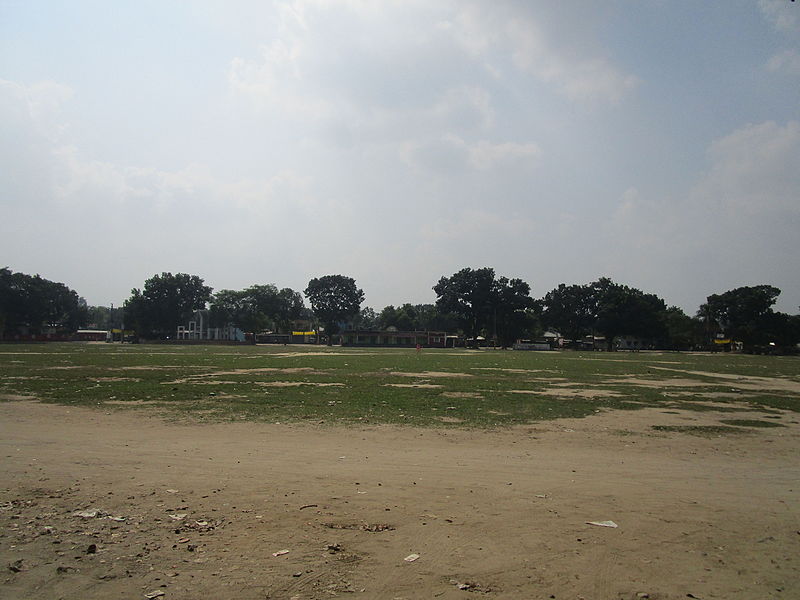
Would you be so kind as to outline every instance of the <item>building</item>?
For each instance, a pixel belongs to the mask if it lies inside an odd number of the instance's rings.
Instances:
[[[199,341],[204,340],[245,342],[245,335],[243,331],[236,327],[231,326],[210,328],[210,318],[208,310],[204,309],[195,311],[187,326],[178,326],[177,330],[176,339],[184,341]]]
[[[73,338],[76,341],[97,341],[102,342],[111,341],[111,333],[105,330],[91,329],[81,329],[76,332]]]
[[[411,347],[442,348],[446,347],[447,341],[446,332],[423,331],[361,330],[344,331],[340,336],[342,346],[402,347]]]

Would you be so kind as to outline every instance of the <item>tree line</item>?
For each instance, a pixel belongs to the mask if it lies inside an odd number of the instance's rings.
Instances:
[[[379,311],[363,306],[364,293],[352,278],[337,274],[311,279],[303,293],[271,284],[255,284],[241,290],[222,289],[215,293],[198,275],[163,273],[149,277],[141,288],[134,288],[121,309],[90,306],[65,284],[0,268],[0,330],[6,339],[23,330],[36,334],[47,328],[68,331],[89,325],[105,329],[124,325],[146,340],[174,338],[178,325],[185,325],[195,310],[208,309],[211,327],[235,326],[252,334],[263,331],[290,333],[295,323],[304,321],[315,327],[321,326],[330,340],[344,328],[367,330],[446,331],[474,341],[481,337],[505,348],[518,339],[537,339],[547,330],[556,331],[576,345],[586,338],[602,338],[609,351],[623,335],[638,338],[653,347],[682,350],[703,347],[722,337],[742,342],[746,351],[795,349],[800,339],[800,317],[772,310],[781,290],[771,285],[746,286],[709,296],[693,317],[654,294],[604,278],[585,284],[561,284],[538,299],[532,297],[530,285],[521,279],[498,276],[492,268],[465,268],[449,276],[442,276],[432,288],[436,295],[436,303],[389,305]]]

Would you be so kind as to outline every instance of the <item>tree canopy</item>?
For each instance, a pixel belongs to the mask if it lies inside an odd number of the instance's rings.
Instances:
[[[548,292],[542,300],[543,310],[542,319],[547,326],[553,328],[571,340],[577,340],[592,332],[596,317],[596,298],[592,286],[572,284],[568,286],[562,282],[558,287]]]
[[[125,327],[134,327],[139,337],[164,339],[174,337],[178,325],[185,324],[195,310],[204,309],[211,298],[212,288],[205,285],[203,280],[199,276],[180,273],[174,274],[165,272],[147,279],[142,289],[133,289],[130,297],[125,303]]]
[[[278,289],[274,284],[254,285],[242,290],[221,290],[214,295],[210,309],[212,325],[217,326],[235,325],[245,331],[255,333],[266,329],[281,330],[287,333],[290,329],[291,321],[300,318],[304,307],[302,296],[290,288]]]
[[[666,310],[666,303],[659,297],[628,286],[615,283],[607,278],[602,278],[590,285],[594,295],[596,311],[595,326],[596,330],[604,335],[608,349],[613,349],[615,338],[621,335],[630,335],[657,340],[664,336],[664,327],[663,315]]]
[[[356,317],[359,313],[360,306],[364,299],[364,292],[357,287],[354,279],[341,275],[328,275],[318,278],[314,278],[310,280],[303,294],[308,298],[315,316],[324,325],[329,344],[332,343],[331,336],[339,332],[339,323]]]
[[[785,338],[788,330],[791,338],[792,323],[788,315],[773,312],[772,307],[782,291],[772,285],[742,286],[719,294],[708,295],[707,302],[700,307],[698,315],[706,321],[709,333],[721,333],[728,337],[742,342],[746,348],[751,349],[757,345],[767,345],[771,342],[776,343],[777,338]]]
[[[1,268],[0,273],[0,335],[14,335],[18,333],[40,334],[45,328],[53,327],[60,331],[70,332],[86,324],[88,316],[86,302],[77,293],[62,283],[53,282],[37,275],[33,276],[18,272],[14,272],[7,268]]]
[[[450,277],[442,277],[433,288],[437,295],[436,307],[442,312],[454,314],[467,338],[475,338],[483,331],[500,339],[504,346],[516,338],[525,327],[527,318],[525,311],[534,307],[534,302],[529,296],[530,286],[520,279],[496,278],[493,268],[484,267],[479,269],[464,268]]]
[[[210,305],[210,327],[235,326],[252,333],[268,330],[287,333],[300,318],[323,324],[330,343],[342,324],[356,329],[454,332],[471,341],[483,336],[506,348],[518,339],[536,338],[545,326],[578,343],[588,336],[603,336],[608,349],[614,349],[621,336],[635,337],[646,346],[682,350],[704,347],[718,348],[714,341],[721,338],[743,343],[745,351],[797,352],[800,339],[800,317],[772,310],[781,290],[771,285],[744,286],[709,296],[693,318],[656,295],[602,277],[588,284],[560,284],[537,300],[530,297],[531,286],[520,278],[497,277],[493,268],[464,268],[449,276],[442,276],[434,287],[436,304],[407,303],[386,306],[378,312],[368,307],[360,308],[365,296],[352,277],[328,275],[310,280],[304,292],[312,307],[306,308],[301,293],[271,284],[255,284],[242,290],[223,289],[212,296],[212,289],[197,275],[162,273],[147,279],[141,289],[133,289],[122,307],[90,306],[65,284],[0,268],[0,336],[38,335],[44,331],[68,334],[85,325],[106,329],[124,324],[145,339],[171,338],[179,325],[188,323],[192,312]]]
[[[569,339],[579,340],[588,335],[598,333],[604,336],[608,348],[612,350],[616,338],[622,335],[640,336],[656,340],[664,337],[666,303],[656,295],[643,292],[635,288],[613,282],[610,278],[603,277],[594,282],[583,285],[560,285],[546,294],[543,300],[543,319],[546,325],[557,329]]]

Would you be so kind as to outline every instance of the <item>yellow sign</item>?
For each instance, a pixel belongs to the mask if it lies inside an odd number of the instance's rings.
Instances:
[[[293,331],[292,334],[294,336],[307,336],[316,335],[316,332],[312,331],[305,331],[307,332],[299,331]]]

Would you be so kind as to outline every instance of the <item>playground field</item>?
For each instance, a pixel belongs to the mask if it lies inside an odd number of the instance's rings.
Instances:
[[[17,598],[334,598],[653,598],[788,598],[800,595],[800,443],[800,362],[797,358],[667,353],[599,353],[327,348],[315,346],[198,346],[50,344],[0,346],[0,559],[4,569],[0,597]]]

